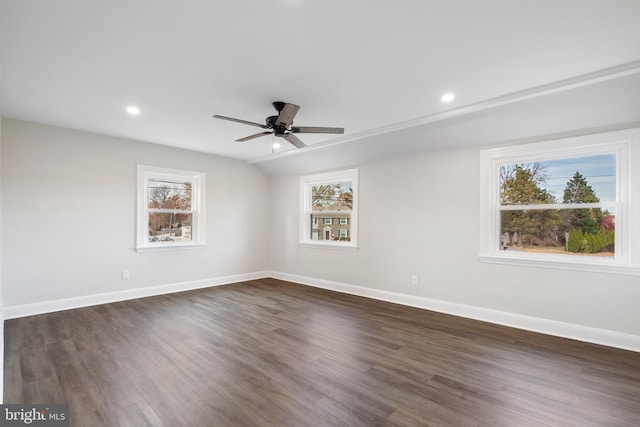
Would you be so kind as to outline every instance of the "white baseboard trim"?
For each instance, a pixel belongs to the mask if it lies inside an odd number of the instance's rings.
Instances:
[[[545,334],[634,351],[640,353],[640,336],[574,324],[523,315],[456,303],[364,287],[343,283],[286,273],[271,271],[268,276],[278,279],[334,291],[400,304],[487,322]]]
[[[4,331],[3,323],[5,319],[10,319],[139,298],[192,290],[270,277],[309,286],[400,304],[521,329],[602,345],[640,352],[640,336],[568,323],[450,302],[354,285],[287,273],[272,271],[263,271],[192,281],[126,290],[22,305],[6,306],[0,314],[1,330]],[[2,396],[0,388],[0,402]]]
[[[91,295],[13,306],[4,306],[4,319],[10,319],[71,309],[115,302],[139,298],[192,290],[270,277],[268,271],[232,275],[207,279],[148,287]]]

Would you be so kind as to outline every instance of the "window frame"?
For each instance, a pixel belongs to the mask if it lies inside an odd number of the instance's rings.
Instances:
[[[480,262],[502,264],[622,274],[640,275],[640,248],[631,247],[631,242],[638,241],[640,231],[629,219],[637,217],[639,200],[632,199],[631,190],[638,192],[640,188],[631,189],[633,183],[630,179],[631,144],[640,142],[640,133],[638,128],[633,130],[612,132],[488,149],[480,151],[480,253],[478,257]],[[500,212],[500,178],[500,165],[549,161],[557,159],[584,157],[601,154],[616,154],[616,197],[613,203],[616,220],[615,234],[616,248],[614,257],[580,256],[509,251],[500,250]],[[579,205],[586,208],[589,204]]]
[[[299,245],[303,247],[323,247],[329,249],[358,250],[358,227],[359,169],[350,169],[349,170],[335,171],[308,175],[300,177],[300,226]],[[312,231],[311,220],[312,211],[311,202],[312,187],[321,184],[334,184],[341,182],[351,182],[351,187],[353,191],[352,207],[350,213],[350,241],[330,240],[311,240],[311,234]],[[325,213],[338,213],[341,211],[325,211]]]
[[[206,173],[143,165],[137,165],[137,207],[136,230],[136,252],[147,252],[192,249],[202,248],[206,246],[205,235],[205,209]],[[177,241],[149,242],[149,224],[148,191],[148,184],[150,179],[174,180],[187,182],[191,184],[191,220],[191,241]]]

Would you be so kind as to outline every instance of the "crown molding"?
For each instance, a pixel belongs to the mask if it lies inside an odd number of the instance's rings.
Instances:
[[[301,149],[291,150],[247,160],[249,164],[265,163],[287,157],[302,155],[313,151],[320,150],[367,138],[399,131],[411,128],[440,122],[454,118],[467,116],[504,106],[518,103],[600,83],[640,73],[640,60],[635,61],[543,85],[493,98],[487,100],[453,109],[365,131],[352,134],[311,145]]]

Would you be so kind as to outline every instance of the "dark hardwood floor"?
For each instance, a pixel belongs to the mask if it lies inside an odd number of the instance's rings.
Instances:
[[[563,339],[293,284],[271,278],[195,291],[147,298],[5,321],[4,403],[69,403],[72,426],[552,426],[640,426],[640,354]]]

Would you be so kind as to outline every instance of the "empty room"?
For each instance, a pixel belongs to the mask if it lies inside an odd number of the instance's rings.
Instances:
[[[638,0],[414,0],[382,1],[290,0],[88,1],[0,0],[0,384],[0,425],[137,426],[638,426],[640,417],[640,4]]]

